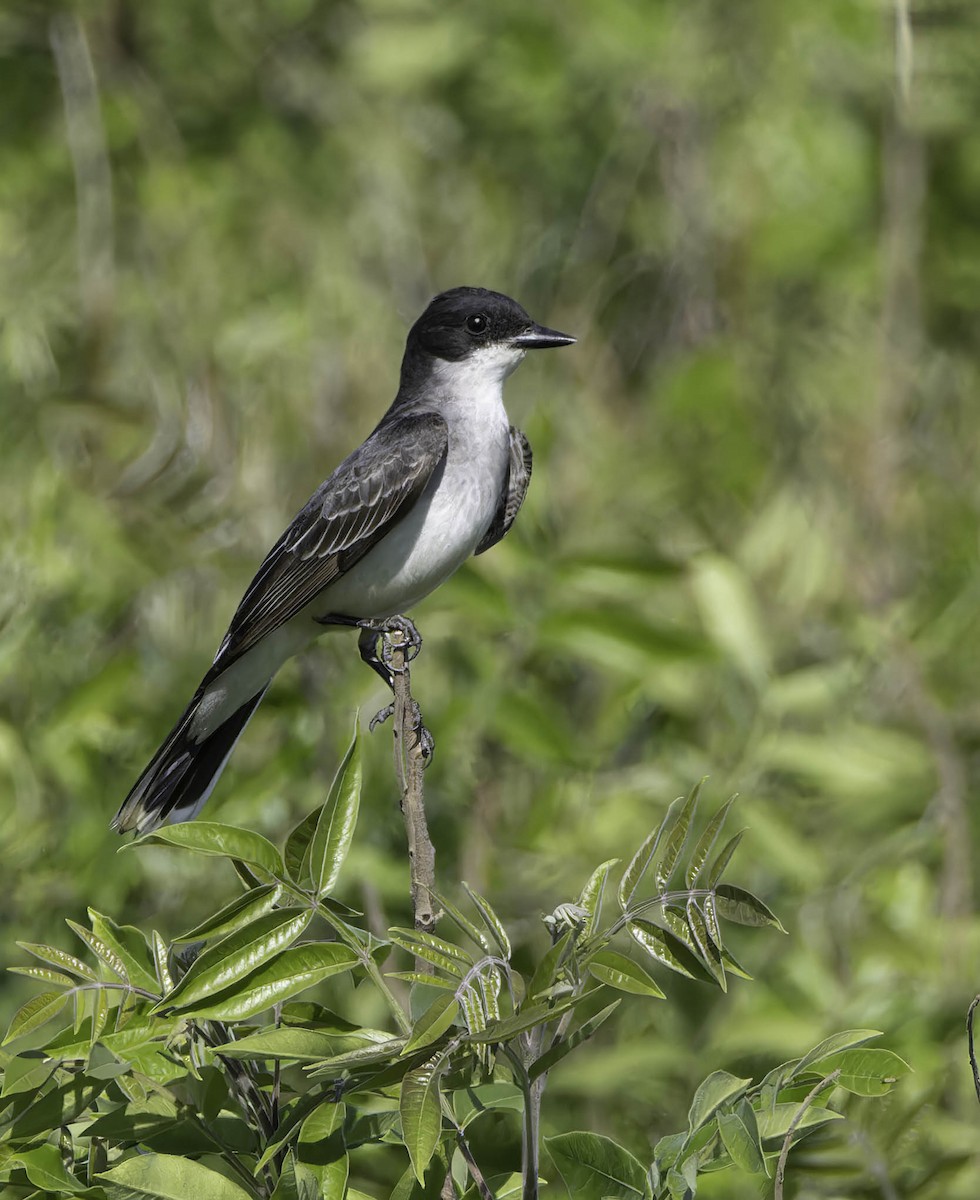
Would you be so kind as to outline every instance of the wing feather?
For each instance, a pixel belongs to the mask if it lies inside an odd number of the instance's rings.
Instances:
[[[530,445],[525,435],[514,426],[510,426],[510,454],[508,474],[503,487],[494,519],[474,552],[477,556],[486,551],[502,539],[510,529],[522,504],[529,485],[532,469],[532,454]]]
[[[447,424],[438,413],[422,412],[383,421],[363,445],[350,456],[325,481],[271,549],[245,593],[216,656],[213,667],[223,669],[262,639],[304,609],[324,587],[348,570],[402,518],[422,492],[446,454],[448,442]]]

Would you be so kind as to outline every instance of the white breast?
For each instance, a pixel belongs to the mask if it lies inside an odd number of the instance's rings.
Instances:
[[[506,479],[509,460],[509,424],[502,400],[502,382],[523,356],[523,352],[492,348],[459,364],[441,363],[433,382],[440,410],[447,420],[449,437],[446,461],[409,514],[353,568],[322,592],[317,603],[318,616],[329,612],[357,617],[382,618],[407,611],[453,573],[473,552],[493,520]]]

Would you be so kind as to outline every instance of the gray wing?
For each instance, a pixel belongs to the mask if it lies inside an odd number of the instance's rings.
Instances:
[[[214,661],[213,671],[221,671],[265,636],[304,609],[322,589],[361,559],[411,508],[445,457],[449,439],[445,420],[436,413],[417,413],[383,422],[360,448],[348,457],[320,487],[266,557],[240,603]]]
[[[510,529],[523,502],[529,485],[532,469],[532,451],[526,436],[514,426],[510,426],[510,456],[508,472],[493,521],[473,553],[479,555],[498,543]]]

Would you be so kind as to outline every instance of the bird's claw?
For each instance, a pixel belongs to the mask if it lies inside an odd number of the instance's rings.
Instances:
[[[373,733],[377,727],[387,721],[393,715],[395,706],[393,702],[378,710],[371,719],[368,726],[369,732]]]
[[[374,627],[381,638],[381,659],[391,672],[396,671],[391,662],[396,649],[403,653],[405,666],[410,663],[418,656],[422,646],[422,638],[415,625],[409,618],[398,615]],[[396,647],[391,641],[390,634],[395,632],[402,633],[403,641]]]
[[[432,734],[424,725],[419,704],[413,698],[412,703],[412,716],[410,728],[416,739],[412,749],[418,747],[426,767],[430,764],[434,756],[435,741]],[[395,709],[394,703],[390,703],[378,711],[371,719],[369,723],[369,732],[373,733],[376,728],[393,716]]]

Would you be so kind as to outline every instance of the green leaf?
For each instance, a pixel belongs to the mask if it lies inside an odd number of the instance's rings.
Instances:
[[[595,869],[583,888],[577,903],[588,914],[582,935],[587,939],[595,933],[601,914],[602,904],[609,873],[621,860],[616,857],[602,863]]]
[[[459,1014],[459,1005],[455,995],[451,993],[444,993],[437,996],[415,1023],[410,1038],[401,1054],[409,1054],[438,1040],[453,1024]]]
[[[697,1088],[690,1107],[688,1117],[689,1132],[693,1134],[710,1119],[722,1104],[729,1103],[744,1093],[752,1081],[750,1077],[745,1079],[736,1077],[725,1071],[716,1071],[707,1076]]]
[[[67,952],[50,946],[22,941],[17,941],[18,946],[34,956],[60,969],[87,981],[95,982],[99,979],[95,971],[82,961]]]
[[[389,933],[390,942],[404,949],[414,956],[435,965],[460,978],[474,965],[474,958],[462,949],[434,935],[420,931],[397,928],[393,928]]]
[[[291,1152],[286,1158],[277,1183],[270,1200],[322,1200],[322,1192],[317,1177],[311,1169],[296,1160]]]
[[[587,964],[589,972],[601,982],[625,992],[665,999],[665,994],[656,983],[642,967],[625,956],[612,950],[604,950],[595,954]]]
[[[536,967],[527,989],[527,997],[547,996],[559,977],[560,971],[573,948],[575,937],[575,930],[569,930],[550,947]]]
[[[641,1200],[650,1196],[646,1172],[641,1163],[627,1150],[608,1137],[586,1132],[572,1132],[545,1139],[545,1145],[573,1200]]]
[[[109,1200],[187,1200],[192,1197],[196,1200],[252,1200],[251,1193],[222,1175],[191,1159],[169,1154],[146,1153],[128,1159],[96,1177],[105,1188]]]
[[[318,1182],[322,1200],[344,1200],[349,1169],[349,1161],[343,1133],[347,1107],[343,1104],[329,1101],[320,1104],[303,1122],[296,1147],[298,1161],[310,1169]]]
[[[480,929],[472,922],[453,904],[445,898],[442,894],[434,893],[435,900],[445,913],[474,943],[487,953],[492,953],[493,943],[487,931]]]
[[[64,1007],[69,997],[63,992],[45,992],[31,998],[19,1008],[12,1019],[2,1044],[6,1045],[14,1039],[30,1033],[58,1014]]]
[[[79,1194],[89,1191],[87,1187],[68,1172],[64,1165],[60,1151],[56,1146],[47,1143],[29,1150],[18,1150],[2,1164],[7,1167],[17,1163],[23,1168],[32,1184],[41,1189],[46,1193],[60,1193]]]
[[[152,950],[159,988],[161,992],[165,993],[173,989],[174,983],[170,970],[168,948],[164,940],[157,931],[152,930]]]
[[[463,886],[488,928],[502,958],[509,961],[512,953],[510,939],[503,924],[488,901],[478,892],[463,880]]]
[[[319,896],[332,892],[350,847],[357,820],[362,778],[362,768],[358,724],[355,718],[353,737],[334,779],[326,802],[321,808],[309,851],[310,873]]]
[[[419,1068],[408,1073],[403,1079],[400,1091],[399,1106],[404,1141],[409,1154],[416,1179],[423,1184],[426,1169],[438,1145],[442,1129],[442,1121],[439,1082],[441,1070],[435,1057]]]
[[[400,971],[396,972],[385,972],[385,977],[403,980],[410,983],[443,989],[455,992],[457,985],[457,978],[449,979],[424,972],[416,971]]]
[[[358,964],[357,955],[335,942],[291,947],[266,963],[223,995],[214,997],[211,1003],[190,1003],[177,1006],[177,1011],[185,1014],[232,1021],[245,1019],[334,975],[351,969]]]
[[[284,848],[284,864],[292,880],[300,886],[311,886],[310,869],[310,848],[321,813],[322,806],[313,810],[295,826],[288,836]]]
[[[717,839],[728,813],[736,798],[734,795],[721,806],[704,830],[693,852],[687,868],[685,877],[687,886],[691,888],[696,886]]]
[[[628,923],[629,933],[654,959],[670,969],[689,978],[706,980],[714,982],[713,978],[688,947],[675,935],[648,921],[637,919]]]
[[[273,909],[282,894],[282,885],[277,883],[264,885],[250,890],[235,898],[216,913],[186,932],[173,938],[175,944],[212,939],[230,933]]]
[[[66,920],[67,924],[105,966],[124,983],[130,983],[125,963],[116,953],[91,931],[71,920]]]
[[[807,1053],[795,1066],[787,1078],[794,1078],[805,1072],[813,1063],[845,1050],[860,1046],[882,1035],[880,1031],[868,1029],[855,1029],[839,1032],[823,1040]],[[830,1072],[820,1071],[818,1075],[824,1075]]]
[[[510,1083],[489,1083],[455,1090],[452,1096],[452,1106],[457,1122],[464,1129],[486,1112],[502,1110],[523,1112],[524,1104],[524,1096],[520,1088]]]
[[[395,1037],[379,1043],[330,1057],[316,1064],[310,1075],[318,1077],[325,1075],[338,1076],[347,1071],[354,1072],[370,1066],[398,1059],[407,1041],[407,1037]]]
[[[800,1103],[779,1103],[757,1111],[756,1115],[758,1123],[760,1140],[765,1143],[782,1142],[800,1110]],[[830,1121],[843,1119],[843,1114],[811,1104],[804,1112],[794,1128],[793,1143],[806,1133]]]
[[[590,1038],[620,1004],[621,1000],[617,1000],[583,1023],[580,1027],[565,1036],[531,1064],[528,1073],[531,1081],[549,1071],[571,1051]]]
[[[69,976],[49,968],[37,967],[8,967],[8,972],[17,974],[55,986],[72,988],[76,986],[76,980]]]
[[[515,1036],[554,1018],[592,998],[598,989],[594,989],[578,996],[570,997],[551,1003],[526,1004],[515,1014],[502,1020],[491,1022],[484,1029],[467,1034],[463,1040],[468,1044],[481,1044],[510,1041]]]
[[[718,914],[731,922],[754,927],[771,926],[783,933],[787,932],[778,919],[760,899],[744,889],[731,884],[719,884],[715,890],[715,901]]]
[[[89,907],[88,912],[93,933],[115,954],[124,965],[129,982],[135,986],[155,994],[158,985],[152,961],[152,954],[145,938],[141,931],[132,926],[119,926],[110,918]]]
[[[719,985],[723,992],[727,992],[727,982],[722,957],[717,943],[708,933],[706,921],[695,899],[691,897],[688,901],[686,908],[687,923],[695,948],[702,963]],[[717,929],[717,919],[714,923]]]
[[[635,854],[624,872],[618,888],[618,899],[623,912],[627,911],[638,888],[646,872],[652,863],[664,834],[673,817],[674,812],[681,801],[677,799],[671,803],[658,827],[649,834]]]
[[[184,1010],[199,1000],[219,993],[250,974],[293,942],[306,928],[313,916],[310,908],[282,908],[258,917],[250,924],[236,930],[200,954],[174,988],[152,1011],[156,1013],[173,1009]]]
[[[854,1094],[864,1096],[878,1096],[886,1094],[899,1079],[910,1072],[910,1065],[890,1050],[878,1048],[857,1048],[843,1051],[812,1063],[806,1070],[824,1077],[839,1069],[841,1073],[836,1082],[838,1086]]]
[[[758,1133],[758,1129],[752,1109],[747,1106],[747,1113],[751,1114],[751,1128],[742,1115],[734,1112],[716,1114],[716,1119],[722,1141],[732,1160],[738,1167],[750,1174],[769,1174]]]
[[[368,1029],[353,1031],[326,1031],[318,1029],[281,1027],[264,1029],[214,1048],[225,1057],[248,1059],[271,1059],[300,1062],[319,1062],[335,1055],[385,1043],[390,1040],[391,1035],[378,1030]]]
[[[707,871],[702,885],[708,889],[714,888],[721,878],[743,837],[745,831],[743,830],[732,836],[719,853]]]
[[[260,868],[276,879],[282,879],[285,874],[284,865],[278,850],[269,840],[254,832],[221,823],[195,820],[182,823],[163,826],[124,845],[123,850],[146,844],[164,844],[209,856],[233,859]]]
[[[655,881],[657,893],[662,893],[667,887],[683,852],[697,805],[700,791],[705,779],[701,779],[691,790],[676,820],[669,831],[663,853],[655,869]]]

